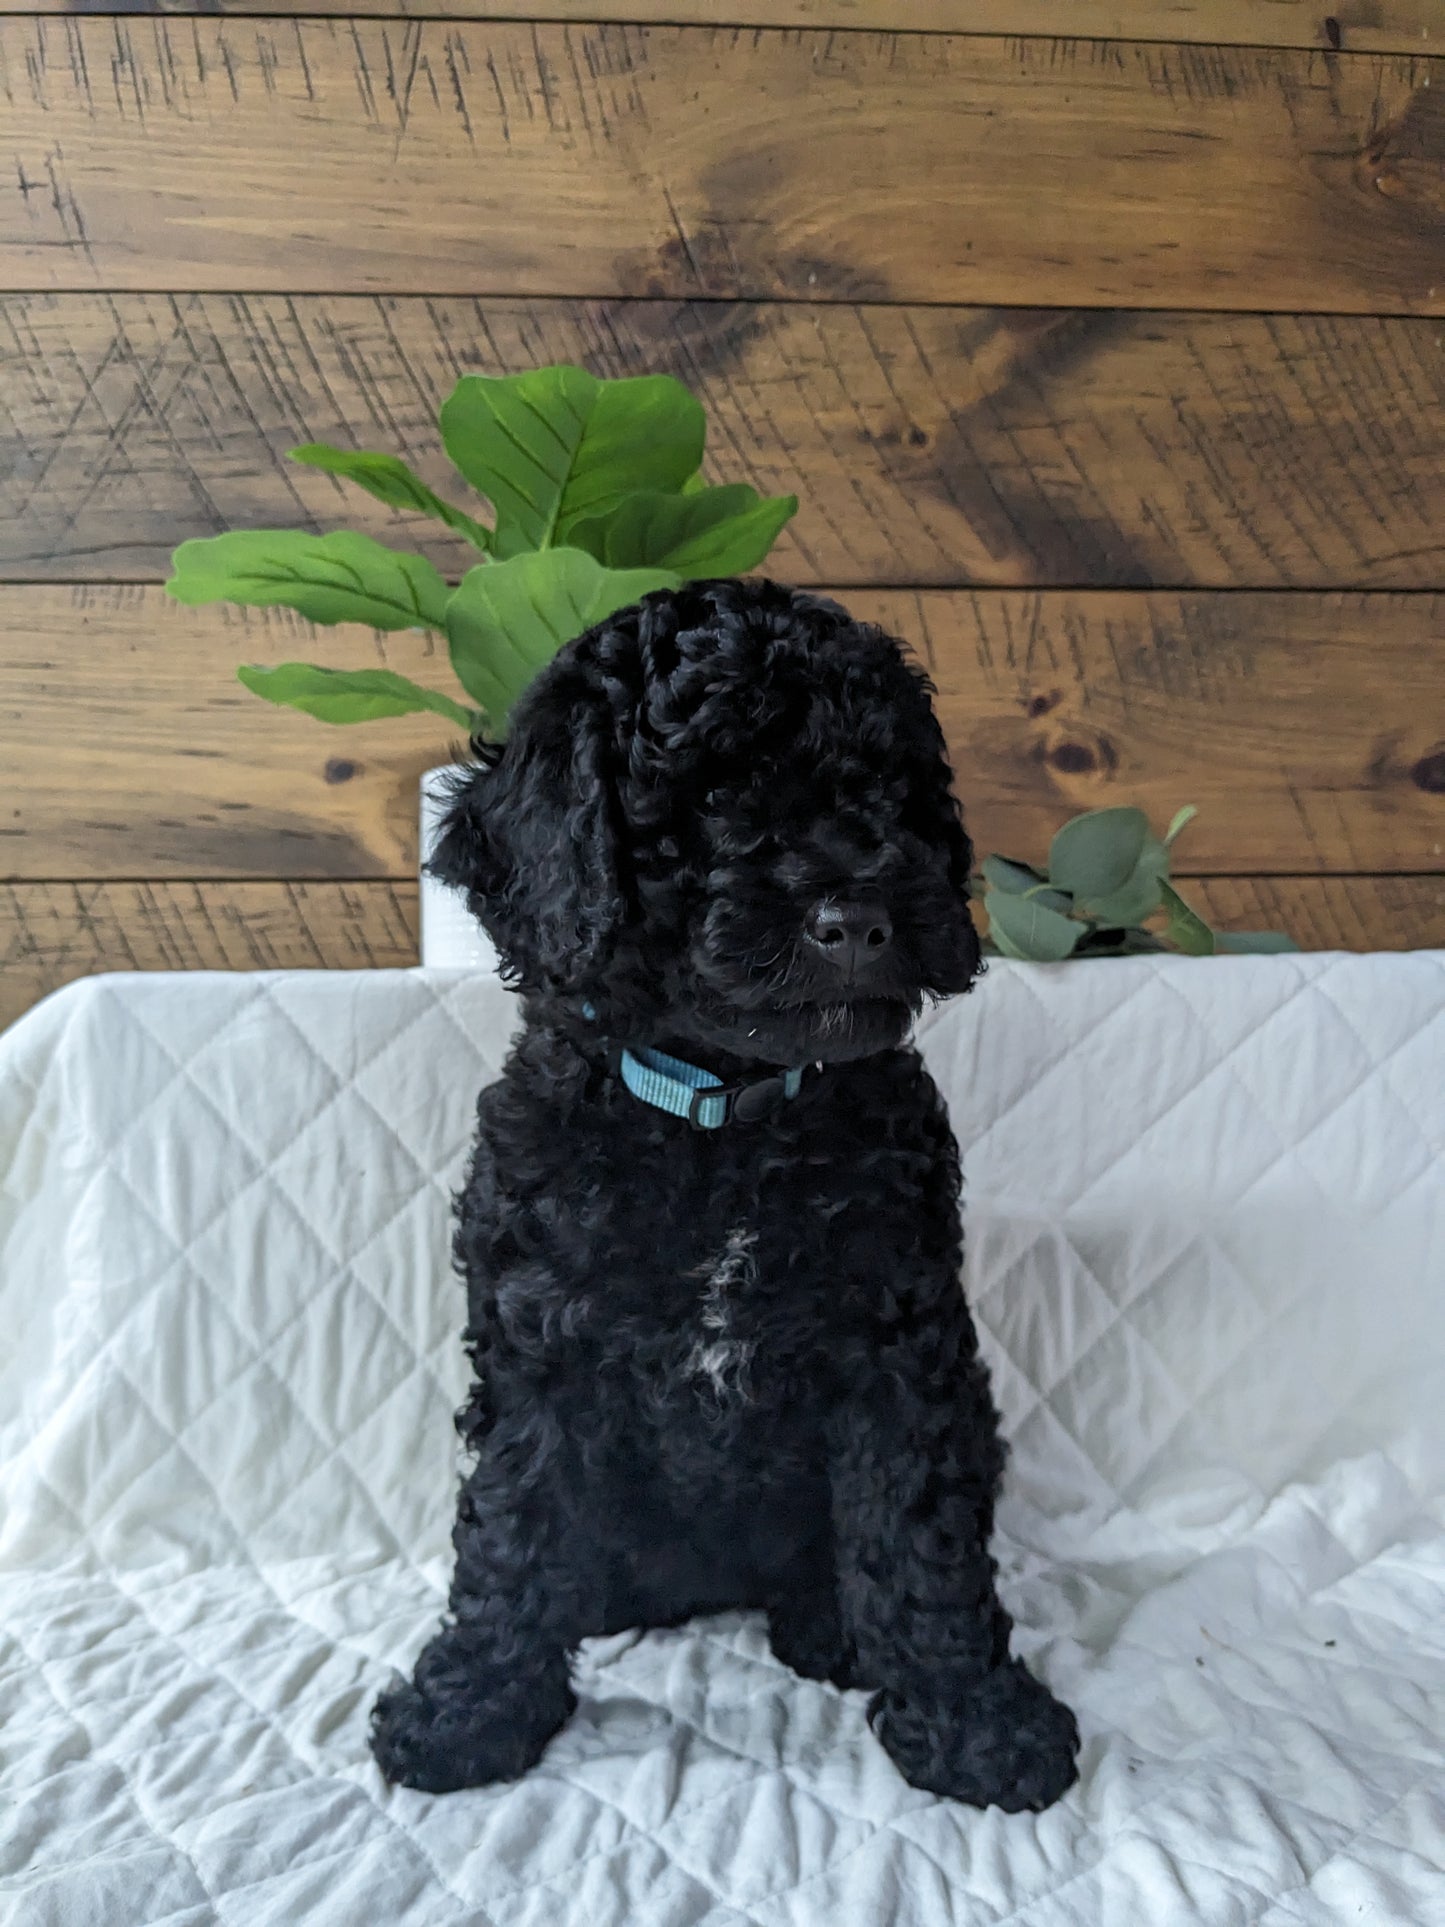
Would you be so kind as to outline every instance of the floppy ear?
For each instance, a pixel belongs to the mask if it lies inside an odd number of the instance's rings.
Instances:
[[[467,891],[469,906],[495,943],[507,978],[523,989],[576,990],[600,970],[626,910],[619,877],[615,790],[608,766],[613,738],[611,718],[600,698],[571,678],[545,678],[517,708],[507,743],[492,765],[470,769],[457,783],[427,869],[441,881]]]
[[[932,702],[933,683],[915,664],[905,663],[913,683],[917,706],[913,750],[916,793],[921,807],[921,834],[943,852],[957,916],[946,936],[947,966],[940,968],[939,986],[950,993],[966,990],[979,973],[983,957],[971,906],[970,880],[974,854],[954,788],[953,774],[944,735]]]
[[[909,682],[913,719],[910,746],[917,794],[926,801],[928,833],[939,840],[946,854],[949,880],[966,909],[969,901],[969,884],[974,854],[954,788],[954,775],[944,734],[933,702],[936,691],[931,679],[919,665],[902,655],[902,664]]]
[[[944,767],[945,779],[940,805],[947,850],[950,880],[966,907],[971,902],[969,884],[973,866],[973,845],[964,827],[961,809],[952,787],[951,772],[945,753]]]

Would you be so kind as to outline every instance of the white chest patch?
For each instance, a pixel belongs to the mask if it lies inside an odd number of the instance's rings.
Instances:
[[[721,1253],[691,1274],[704,1283],[699,1316],[702,1332],[686,1356],[685,1370],[709,1385],[716,1398],[746,1401],[750,1395],[747,1380],[756,1341],[729,1336],[734,1316],[730,1296],[756,1282],[755,1248],[758,1234],[740,1226],[730,1231]]]

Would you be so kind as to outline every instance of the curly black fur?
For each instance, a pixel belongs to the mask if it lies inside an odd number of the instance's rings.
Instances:
[[[925,1000],[967,989],[980,967],[965,887],[971,861],[925,679],[889,638],[826,601],[764,583],[715,582],[652,596],[570,644],[518,704],[510,741],[457,791],[432,867],[464,888],[525,1000],[525,1026],[499,1081],[481,1094],[475,1159],[461,1197],[454,1256],[467,1288],[474,1389],[457,1422],[476,1464],[461,1486],[449,1620],[374,1713],[373,1750],[387,1778],[437,1792],[525,1772],[572,1709],[568,1658],[582,1637],[734,1607],[763,1609],[776,1655],[804,1675],[870,1688],[873,1728],[910,1782],[973,1803],[1040,1809],[1074,1779],[1074,1718],[1012,1658],[988,1543],[1005,1450],[960,1282],[959,1159],[940,1097],[905,1036]],[[634,1098],[609,1070],[608,1040],[658,1046],[733,1079],[809,1064],[800,1094],[763,1121],[703,1132]],[[863,948],[812,940],[808,918],[839,903],[863,904],[872,934]]]

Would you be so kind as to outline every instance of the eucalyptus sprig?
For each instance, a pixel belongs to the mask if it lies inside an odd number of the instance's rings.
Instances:
[[[398,551],[359,532],[243,531],[183,543],[175,550],[168,594],[191,606],[218,601],[288,607],[320,624],[358,622],[380,630],[431,629],[445,637],[458,694],[428,689],[389,669],[333,670],[302,663],[238,669],[242,684],[260,696],[339,725],[428,710],[472,733],[501,739],[516,698],[566,641],[649,592],[697,578],[741,574],[759,565],[798,506],[796,496],[762,497],[748,484],[706,485],[700,477],[707,426],[702,406],[682,383],[667,375],[605,380],[562,363],[509,377],[463,376],[439,412],[442,444],[461,477],[492,507],[491,524],[432,492],[399,457],[312,444],[291,451],[291,459],[350,481],[389,506],[431,515],[464,539],[483,558],[453,587],[424,556]]]
[[[1289,936],[1268,932],[1216,932],[1183,898],[1169,878],[1171,847],[1198,810],[1191,804],[1177,811],[1162,839],[1152,835],[1146,814],[1135,808],[1110,808],[1085,813],[1064,824],[1051,841],[1046,872],[1010,858],[989,855],[972,887],[989,913],[988,949],[1007,958],[1058,962],[1071,957],[1134,955],[1173,950],[1189,955],[1278,953],[1298,949]],[[1144,927],[1153,919],[1162,919],[1162,930]]]

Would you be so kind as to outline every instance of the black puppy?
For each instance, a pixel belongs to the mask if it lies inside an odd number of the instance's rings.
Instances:
[[[967,989],[980,964],[965,891],[971,860],[925,678],[889,638],[826,601],[764,583],[720,581],[651,596],[568,645],[518,705],[509,742],[457,790],[432,869],[463,887],[525,998],[525,1025],[499,1081],[481,1094],[476,1155],[460,1201],[455,1260],[466,1283],[475,1385],[457,1424],[476,1462],[461,1486],[449,1620],[374,1713],[374,1752],[387,1778],[434,1792],[522,1775],[573,1709],[568,1658],[583,1637],[736,1607],[765,1610],[775,1654],[802,1675],[869,1689],[873,1729],[911,1783],[972,1803],[1041,1809],[1073,1781],[1074,1718],[1011,1656],[988,1544],[1005,1449],[960,1283],[959,1158],[939,1095],[905,1037],[924,1000]]]

